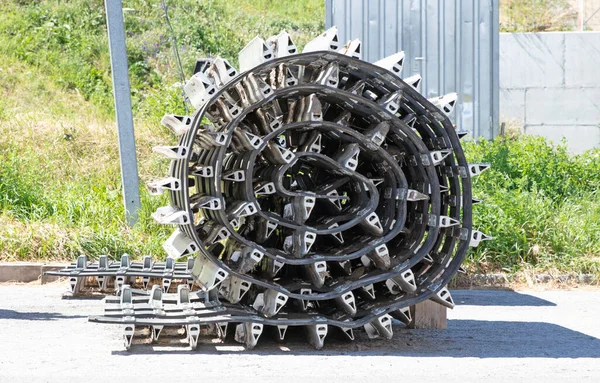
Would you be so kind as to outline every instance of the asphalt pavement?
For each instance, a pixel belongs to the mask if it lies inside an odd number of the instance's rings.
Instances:
[[[98,299],[60,299],[68,287],[64,282],[49,285],[0,285],[0,382],[173,382],[178,381],[213,382],[372,382],[485,382],[489,381],[516,382],[600,382],[600,290],[586,289],[539,291],[458,290],[452,292],[458,307],[448,312],[448,330],[407,330],[397,323],[393,340],[368,340],[363,334],[353,343],[327,338],[324,349],[316,352],[302,340],[301,334],[291,331],[286,342],[282,343],[265,333],[254,350],[246,351],[232,340],[221,343],[204,343],[193,352],[183,343],[156,344],[135,344],[130,352],[124,349],[120,326],[89,323],[86,316],[103,312],[103,302]]]

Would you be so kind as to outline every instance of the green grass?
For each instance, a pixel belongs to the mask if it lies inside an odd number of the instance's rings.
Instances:
[[[169,203],[166,197],[150,197],[143,188],[140,221],[133,229],[125,225],[120,182],[117,140],[114,123],[110,76],[110,65],[102,0],[46,0],[34,2],[12,0],[0,2],[0,155],[0,260],[71,259],[83,252],[91,256],[106,254],[116,257],[125,252],[138,256],[150,254],[160,257],[164,254],[161,245],[173,229],[155,224],[149,215],[158,207]],[[186,74],[190,73],[197,57],[222,56],[237,64],[237,52],[257,34],[267,37],[286,28],[300,46],[323,31],[324,4],[321,0],[283,1],[213,1],[179,0],[167,2]],[[128,53],[135,118],[140,177],[142,182],[166,175],[168,163],[151,154],[151,146],[175,142],[158,122],[164,113],[182,113],[183,105],[178,90],[172,86],[178,79],[169,32],[158,1],[124,0]]]
[[[10,0],[0,3],[0,187],[0,260],[71,259],[83,252],[93,257],[104,253],[116,257],[125,251],[137,257],[147,254],[163,257],[161,245],[173,229],[154,224],[149,213],[168,202],[166,197],[151,197],[143,189],[140,222],[131,229],[125,224],[120,181],[116,130],[114,122],[103,1]],[[469,269],[487,271],[533,269],[600,273],[600,154],[594,151],[575,157],[569,156],[564,145],[555,146],[540,138],[522,136],[465,144],[469,160],[491,162],[494,167],[474,181],[475,195],[484,199],[484,204],[475,207],[475,226],[495,238],[469,254]],[[280,1],[270,0],[180,0],[170,2],[170,13],[186,73],[190,73],[197,57],[221,55],[237,65],[237,52],[257,34],[267,37],[287,28],[300,47],[323,30],[324,6],[321,0]],[[170,36],[158,1],[125,0],[126,21],[140,176],[142,182],[166,175],[167,163],[151,153],[151,146],[175,142],[157,122],[165,112],[183,112],[179,90],[171,85],[179,81],[173,57]]]
[[[65,92],[44,73],[15,61],[5,60],[0,65],[0,84],[11,84],[10,89],[3,89],[3,116],[0,121],[0,260],[56,259],[72,258],[80,253],[116,255],[125,252],[137,255],[146,254],[158,254],[162,251],[160,246],[169,233],[170,229],[154,224],[149,217],[149,213],[166,202],[165,198],[151,198],[143,191],[141,219],[139,224],[131,230],[124,223],[118,158],[117,139],[113,121],[96,112],[95,107],[78,95]],[[137,125],[138,151],[142,180],[152,178],[164,171],[165,164],[151,155],[150,148],[169,139],[166,133],[139,120]]]
[[[50,0],[32,2],[9,0],[0,3],[0,55],[9,56],[44,71],[64,90],[77,92],[100,109],[110,114],[113,107],[111,92],[109,55],[104,14],[104,0],[74,0],[70,1]],[[190,73],[197,57],[222,56],[237,66],[237,54],[247,42],[257,35],[267,37],[286,29],[300,47],[323,31],[324,25],[324,2],[320,0],[287,1],[281,0],[241,0],[237,1],[219,0],[169,0],[167,4],[186,75]],[[123,0],[130,76],[134,109],[139,117],[159,121],[165,110],[181,113],[183,105],[178,91],[171,86],[180,79],[173,58],[172,39],[159,1]]]
[[[571,271],[600,274],[600,160],[600,150],[596,149],[577,156],[569,156],[565,144],[553,145],[543,138],[524,135],[510,138],[467,143],[465,149],[469,162],[491,162],[492,168],[474,181],[474,193],[485,202],[475,207],[475,226],[494,237],[494,241],[489,241],[470,253],[469,262],[473,268],[484,270],[500,270],[515,271],[527,266],[547,270]]]

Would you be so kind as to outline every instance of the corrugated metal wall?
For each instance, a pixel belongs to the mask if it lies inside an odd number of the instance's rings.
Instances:
[[[498,0],[326,0],[326,27],[337,25],[342,42],[358,37],[363,42],[362,53],[365,60],[374,61],[402,50],[406,53],[403,77],[419,73],[423,78],[420,91],[429,98],[453,92],[459,93],[459,103],[452,119],[460,129],[472,131],[475,137],[491,138],[498,133],[499,89],[498,65],[499,61]]]

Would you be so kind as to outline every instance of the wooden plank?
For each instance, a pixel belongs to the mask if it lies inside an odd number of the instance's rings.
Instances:
[[[408,326],[409,328],[418,329],[447,329],[447,308],[437,303],[430,300],[427,300],[411,307],[412,322]]]

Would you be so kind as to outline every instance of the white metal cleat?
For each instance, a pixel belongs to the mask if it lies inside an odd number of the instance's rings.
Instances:
[[[370,339],[374,339],[380,337],[391,339],[393,335],[392,324],[392,318],[389,314],[385,314],[375,319],[369,323],[364,326],[365,330],[367,334]]]
[[[285,339],[285,336],[287,332],[288,326],[289,325],[277,325],[278,337],[279,340],[282,341]]]
[[[353,171],[357,169],[359,163],[360,147],[358,144],[349,144],[343,147],[339,153],[334,159],[343,167]]]
[[[217,87],[221,88],[235,78],[238,74],[237,70],[225,59],[219,57],[214,60],[212,64],[208,69],[206,73],[212,76]]]
[[[444,287],[430,298],[431,300],[444,306],[451,309],[455,306],[454,302],[449,291],[446,287]]]
[[[124,324],[123,336],[124,342],[124,346],[126,350],[130,350],[135,331],[135,325],[133,324],[126,324],[125,326]]]
[[[401,51],[374,62],[373,64],[390,71],[399,77],[402,71],[404,63],[405,57],[405,52]]]
[[[338,52],[347,56],[349,56],[360,60],[362,56],[361,52],[361,48],[362,42],[358,39],[353,39],[355,40],[348,41],[348,43],[343,47],[338,50]]]
[[[251,350],[256,346],[261,335],[263,331],[263,325],[259,323],[253,323],[249,322],[247,323],[243,323],[236,325],[235,338],[237,342],[245,344],[247,350]]]
[[[258,184],[256,188],[254,190],[254,194],[259,196],[264,195],[270,195],[276,193],[275,183],[271,182],[270,182],[262,184]]]
[[[162,245],[168,256],[173,259],[176,260],[182,257],[191,255],[199,250],[198,245],[186,234],[182,230],[176,229],[166,241]]]
[[[374,300],[376,299],[374,285],[372,284],[368,284],[370,285],[362,286],[361,289],[362,295],[368,299],[369,300]]]
[[[234,304],[239,302],[249,290],[252,284],[249,282],[240,278],[234,276],[230,276],[226,281],[222,283],[219,291],[221,295],[231,303]]]
[[[193,306],[190,299],[190,288],[186,285],[182,284],[178,286],[177,293],[177,306],[181,308],[184,313],[193,313]]]
[[[196,258],[191,273],[195,280],[200,286],[203,291],[209,291],[216,287],[226,279],[228,275],[226,271],[218,266],[205,256],[200,253]]]
[[[439,97],[428,99],[429,103],[430,102],[439,109],[443,111],[446,115],[450,115],[454,109],[457,101],[458,97],[457,93],[450,93]]]
[[[368,233],[375,236],[379,236],[383,235],[383,227],[380,220],[379,216],[376,212],[372,212],[364,219],[359,223],[362,228]]]
[[[410,309],[410,307],[407,307],[400,309],[390,312],[390,315],[394,318],[398,320],[407,325],[411,323],[412,321],[412,315]]]
[[[206,195],[198,198],[192,202],[192,206],[196,208],[206,209],[211,210],[221,210],[223,206],[221,199],[216,197]]]
[[[391,259],[389,250],[387,245],[383,244],[376,247],[373,251],[368,254],[368,259],[378,268],[384,270],[389,269],[391,265]]]
[[[422,80],[422,78],[420,75],[416,74],[405,79],[403,79],[404,82],[416,90],[419,90],[419,87]]]
[[[180,182],[177,178],[173,177],[168,177],[156,180],[147,182],[146,185],[150,195],[161,195],[166,190],[177,191],[181,190]]]
[[[313,284],[317,287],[321,287],[324,285],[325,279],[328,274],[327,269],[327,263],[324,261],[320,261],[305,266],[307,273]]]
[[[471,234],[471,236],[469,244],[470,247],[477,247],[482,241],[491,240],[494,238],[492,237],[481,232],[482,231],[473,230]]]
[[[406,200],[410,202],[424,201],[429,200],[429,196],[425,194],[412,189],[408,189]]]
[[[199,336],[200,336],[200,325],[198,324],[191,324],[186,326],[186,329],[187,339],[191,349],[194,350],[197,348]]]
[[[261,313],[268,318],[272,317],[278,313],[284,306],[288,300],[288,296],[284,294],[272,289],[268,289],[263,293],[258,294],[253,304],[253,308]]]
[[[395,114],[399,111],[401,99],[402,97],[400,92],[395,92],[388,94],[381,99],[378,103],[383,106],[386,110],[393,114]]]
[[[335,298],[335,300],[338,306],[349,315],[355,315],[357,311],[356,301],[353,293],[350,291],[339,296]]]
[[[442,228],[446,228],[454,226],[460,225],[460,221],[457,220],[453,218],[446,216],[440,216],[439,218],[438,227]]]
[[[412,293],[416,291],[417,289],[415,277],[411,269],[409,269],[396,276],[387,280],[386,285],[392,294],[396,295],[402,292]]]
[[[222,180],[227,181],[237,182],[241,182],[245,181],[246,177],[245,175],[245,171],[240,169],[235,169],[224,172],[222,176]]]
[[[469,164],[468,168],[470,176],[473,177],[479,176],[481,173],[487,170],[491,167],[491,165],[487,163],[483,163],[481,164]]]
[[[181,136],[189,131],[191,127],[193,121],[191,117],[187,116],[183,116],[172,114],[165,114],[161,120],[161,124],[166,127],[177,136]]]
[[[339,327],[346,339],[350,341],[354,341],[355,339],[353,328],[349,328]]]
[[[160,207],[153,213],[151,215],[155,220],[157,222],[161,224],[176,224],[181,225],[189,223],[189,216],[187,211],[181,210],[175,207],[171,206],[167,206],[165,207]]]
[[[184,92],[194,108],[199,109],[203,107],[208,101],[215,94],[217,90],[213,80],[209,78],[204,72],[198,72],[191,77],[184,86]]]
[[[152,149],[153,151],[162,155],[169,159],[175,160],[179,160],[187,158],[187,148],[182,146],[157,146]]]
[[[108,260],[108,256],[104,255],[103,255],[99,257],[98,266],[98,270],[100,271],[104,271],[108,269],[109,265]],[[106,291],[108,286],[108,277],[103,275],[97,276],[98,286],[101,291]]]
[[[249,42],[239,53],[238,60],[240,68],[240,72],[244,72],[272,59],[273,57],[273,52],[271,48],[263,39],[257,36]]]
[[[272,50],[275,57],[278,58],[287,56],[292,55],[297,53],[297,48],[292,39],[290,35],[284,30],[279,34],[275,36],[271,36],[266,43],[270,44]]]
[[[431,159],[434,166],[441,164],[445,159],[451,155],[452,151],[453,150],[441,150],[437,151],[434,151],[430,153]]]
[[[190,173],[191,175],[200,177],[207,178],[213,177],[214,173],[214,170],[212,166],[208,165],[198,165],[193,168],[192,168]]]
[[[339,50],[339,46],[338,33],[337,27],[333,26],[320,35],[309,42],[304,46],[303,53],[313,52],[318,51],[329,51],[327,50],[335,51]]]
[[[306,326],[308,337],[309,342],[314,348],[318,350],[323,348],[324,344],[325,337],[327,336],[328,329],[328,325],[324,324],[319,324],[315,325],[310,325]]]

